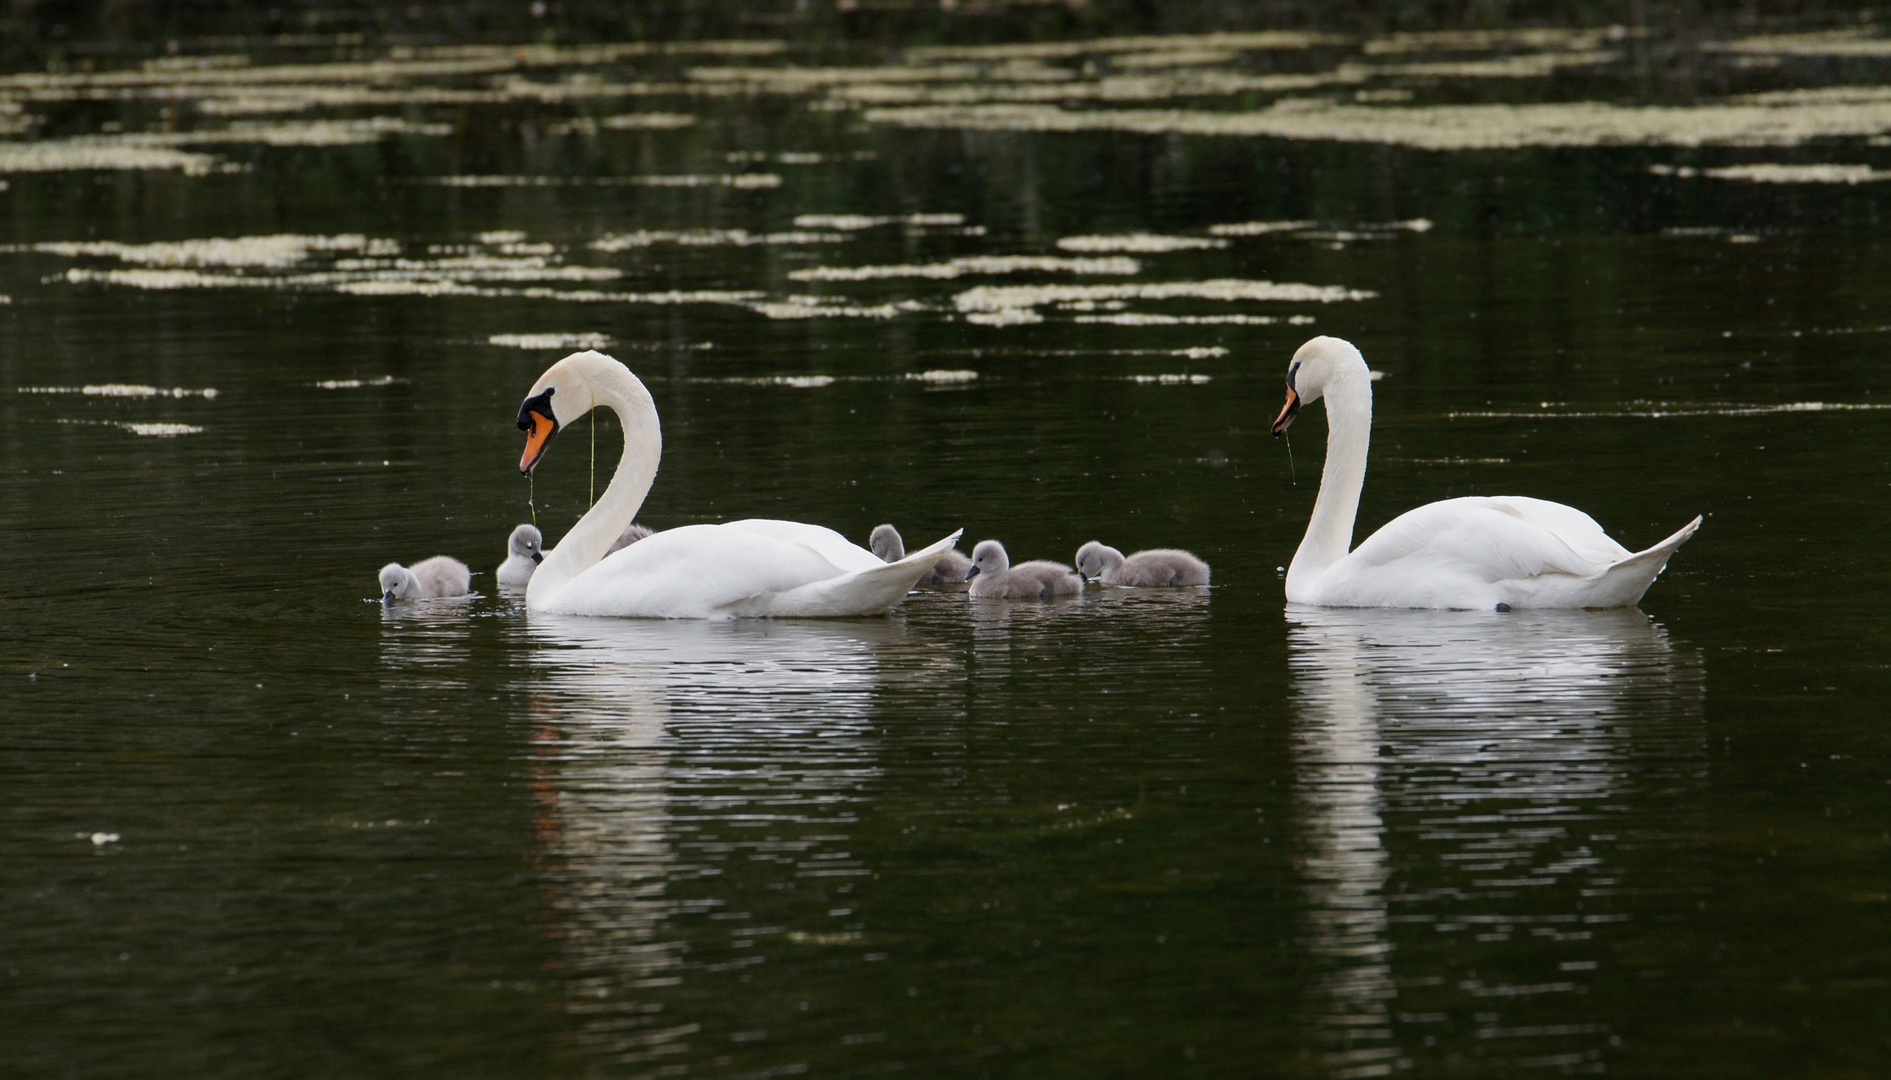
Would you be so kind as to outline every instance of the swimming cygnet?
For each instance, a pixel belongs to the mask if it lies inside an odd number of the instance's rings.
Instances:
[[[470,590],[470,571],[464,563],[447,556],[436,556],[407,567],[394,563],[387,564],[380,572],[379,579],[384,601],[465,596]]]
[[[542,536],[537,528],[529,524],[520,524],[508,539],[508,556],[495,573],[499,585],[523,587],[528,584],[535,571],[547,553],[542,547]],[[653,534],[655,530],[632,522],[608,550],[607,555]]]
[[[543,558],[541,532],[532,524],[520,524],[511,533],[508,540],[508,556],[499,566],[495,575],[497,583],[504,586],[525,586]]]
[[[967,581],[972,563],[968,557],[954,550],[948,552],[938,561],[927,575],[920,578],[918,583],[954,583]],[[870,536],[869,549],[886,563],[896,562],[906,557],[902,537],[891,524],[882,524],[875,528]]]
[[[977,597],[1004,598],[1037,598],[1079,594],[1083,587],[1083,581],[1070,566],[1043,560],[1031,560],[1011,567],[1006,551],[998,541],[986,540],[977,544],[972,555],[970,595]]]
[[[1077,572],[1087,580],[1098,580],[1107,585],[1138,587],[1161,586],[1207,586],[1210,580],[1210,566],[1192,553],[1177,549],[1148,549],[1125,557],[1122,551],[1092,540],[1081,547],[1076,554]]]
[[[610,554],[652,535],[656,531],[632,521],[605,554]]]

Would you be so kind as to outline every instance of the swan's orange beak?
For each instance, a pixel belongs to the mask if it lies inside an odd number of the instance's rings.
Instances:
[[[528,437],[520,465],[521,473],[529,478],[559,427],[552,406],[551,398],[555,388],[549,387],[540,393],[526,399],[519,410],[517,425]]]
[[[1283,408],[1272,425],[1271,432],[1276,437],[1281,436],[1291,425],[1299,414],[1301,407],[1301,400],[1293,387],[1289,386],[1286,392],[1286,399]]]
[[[557,429],[556,421],[542,413],[530,410],[521,420],[527,425],[527,439],[520,463],[520,470],[523,475],[530,476],[547,449],[553,435]]]

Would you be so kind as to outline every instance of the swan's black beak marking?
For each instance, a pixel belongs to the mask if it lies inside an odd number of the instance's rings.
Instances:
[[[531,557],[535,564],[543,562],[543,554],[539,552],[534,552]]]
[[[528,398],[523,402],[518,417],[518,428],[527,434],[527,440],[520,464],[521,475],[530,476],[559,428],[550,402],[555,387],[549,387],[541,393]]]

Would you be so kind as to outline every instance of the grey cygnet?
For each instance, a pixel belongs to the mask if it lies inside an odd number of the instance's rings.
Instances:
[[[997,540],[986,540],[977,544],[972,555],[970,595],[977,597],[1002,598],[1040,598],[1080,594],[1083,587],[1083,581],[1070,566],[1043,560],[1030,560],[1011,567],[1007,552]]]
[[[613,553],[653,534],[656,530],[643,526],[633,521],[613,543],[606,554]]]
[[[1149,549],[1126,556],[1119,550],[1092,540],[1082,546],[1076,553],[1077,571],[1085,580],[1097,580],[1107,585],[1138,587],[1182,586],[1207,586],[1210,582],[1210,566],[1193,554],[1179,549]]]
[[[394,563],[386,564],[379,573],[379,581],[385,602],[400,599],[423,599],[464,596],[470,592],[470,572],[466,564],[447,556],[436,556],[407,567]]]
[[[928,574],[919,579],[919,584],[938,583],[956,583],[968,580],[972,562],[967,556],[955,550],[945,553]],[[897,562],[906,556],[902,537],[891,524],[881,524],[871,532],[869,549],[886,563]]]
[[[520,524],[511,533],[508,540],[508,556],[497,569],[495,576],[497,583],[503,586],[523,586],[528,584],[534,572],[543,559],[542,536],[539,530],[531,524]]]

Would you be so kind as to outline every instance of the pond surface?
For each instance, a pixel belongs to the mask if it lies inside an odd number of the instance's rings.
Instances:
[[[1867,34],[1675,43],[1599,32],[1419,38],[1184,37],[978,50],[805,49],[772,43],[377,50],[335,42],[224,44],[95,71],[0,76],[0,512],[14,559],[0,605],[0,884],[7,1072],[22,1076],[1313,1076],[1442,1075],[1873,1076],[1891,1068],[1891,640],[1885,617],[1891,466],[1887,42]],[[657,528],[762,515],[823,523],[859,540],[889,520],[916,546],[961,527],[1022,557],[1068,560],[1083,541],[1191,548],[1214,565],[1214,588],[1006,603],[922,590],[885,619],[684,624],[532,616],[490,577],[513,525],[533,515],[554,542],[608,477],[621,440],[612,420],[568,430],[530,485],[518,476],[517,404],[544,366],[587,346],[617,355],[649,384],[663,418],[664,466],[638,519]],[[1315,332],[1354,340],[1377,372],[1373,451],[1357,536],[1417,503],[1472,493],[1532,495],[1580,506],[1632,549],[1707,515],[1638,610],[1570,613],[1285,610],[1281,583],[1318,487],[1325,417],[1310,407],[1287,446],[1267,435],[1291,352]],[[472,600],[379,604],[375,571],[444,551],[479,571]]]

